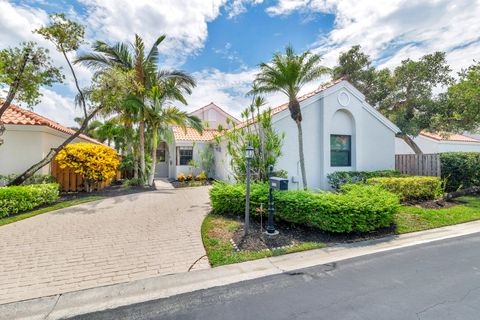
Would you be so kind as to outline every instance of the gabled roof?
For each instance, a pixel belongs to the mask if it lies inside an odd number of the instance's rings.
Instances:
[[[14,105],[10,105],[1,118],[4,124],[13,125],[24,125],[45,126],[49,127],[60,132],[72,135],[76,132],[75,131],[60,124],[38,114],[33,112]],[[94,139],[83,134],[79,134],[79,138],[97,144],[102,144],[98,140]]]
[[[235,117],[227,112],[222,108],[213,102],[210,102],[210,103],[189,113],[190,115],[199,111],[210,108],[213,108],[217,110],[221,113],[222,113],[228,118],[232,120],[236,123],[238,123],[242,122]]]
[[[202,134],[201,134],[196,130],[190,127],[188,127],[184,129],[180,127],[176,126],[172,127],[174,135],[176,141],[207,141],[214,140],[212,139],[220,133],[217,130],[213,129],[204,129]]]
[[[431,133],[425,131],[421,131],[419,135],[432,139],[436,141],[448,141],[465,142],[469,142],[480,143],[480,139],[478,139],[460,134],[448,133],[441,132]]]

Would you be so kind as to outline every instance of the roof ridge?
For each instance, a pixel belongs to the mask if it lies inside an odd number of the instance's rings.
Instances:
[[[46,126],[50,128],[66,134],[73,135],[76,131],[46,117],[32,111],[13,104],[11,104],[6,111],[2,116],[2,118],[5,124],[18,125],[33,125]],[[80,133],[79,137],[90,142],[98,144],[102,144],[101,142],[83,133]],[[15,114],[19,114],[25,118],[24,120],[20,120],[15,117]],[[9,113],[15,113],[11,116]],[[9,117],[10,119],[6,118]]]

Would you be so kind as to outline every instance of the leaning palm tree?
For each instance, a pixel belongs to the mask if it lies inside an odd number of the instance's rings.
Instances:
[[[288,107],[292,118],[297,125],[298,131],[299,155],[303,186],[307,190],[307,182],[303,146],[302,115],[300,105],[297,96],[304,85],[330,72],[327,67],[320,65],[321,58],[317,55],[307,51],[299,55],[295,54],[294,49],[290,45],[286,47],[285,53],[275,53],[270,64],[264,63],[259,64],[260,70],[254,81],[254,88],[252,93],[267,93],[282,92],[289,98]]]
[[[145,101],[145,92],[154,85],[158,68],[158,58],[159,56],[158,47],[165,38],[165,35],[158,37],[149,51],[145,55],[145,45],[143,40],[139,35],[135,35],[135,39],[134,43],[130,45],[122,43],[117,43],[113,46],[99,40],[93,45],[94,53],[86,54],[77,58],[74,63],[84,63],[86,66],[98,71],[110,68],[119,68],[125,71],[134,71],[135,84],[133,86],[133,95],[141,101]],[[143,180],[145,171],[145,120],[141,117],[139,120],[139,126],[140,170]]]

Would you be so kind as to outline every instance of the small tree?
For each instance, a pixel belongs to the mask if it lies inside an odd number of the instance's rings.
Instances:
[[[107,146],[88,143],[77,143],[65,146],[57,155],[55,159],[59,164],[60,168],[69,168],[73,169],[75,173],[80,174],[84,180],[84,187],[86,192],[92,192],[99,183],[110,180],[114,178],[120,161],[118,156],[115,150]]]
[[[0,119],[5,112],[14,100],[25,103],[29,106],[38,105],[41,94],[40,87],[45,85],[49,86],[56,82],[62,82],[64,78],[59,68],[53,66],[47,49],[39,47],[33,42],[26,42],[17,47],[4,49],[0,51],[0,88],[4,88],[8,87],[8,93],[0,108]],[[4,124],[0,121],[0,135],[4,128]],[[2,141],[0,139],[0,146]]]
[[[209,143],[203,150],[199,152],[199,164],[200,168],[204,171],[207,178],[212,178],[215,174],[215,162],[214,147],[212,143]]]
[[[234,127],[230,130],[219,128],[224,134],[227,144],[227,152],[230,158],[230,164],[233,176],[236,181],[245,181],[246,173],[246,164],[245,149],[248,144],[252,145],[254,149],[254,157],[251,163],[252,180],[257,181],[268,181],[269,175],[269,165],[275,166],[277,159],[282,155],[281,150],[283,143],[284,134],[279,134],[272,126],[270,109],[261,112],[260,109],[265,103],[264,99],[260,97],[254,97],[251,105],[242,114],[242,119],[246,122],[246,126]],[[221,137],[215,138],[219,144]]]

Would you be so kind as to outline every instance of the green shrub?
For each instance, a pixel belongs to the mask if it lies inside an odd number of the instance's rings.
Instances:
[[[24,185],[40,184],[51,183],[55,183],[56,181],[55,177],[51,175],[47,174],[35,174],[27,179],[21,184]],[[3,186],[7,184],[17,177],[17,174],[11,174],[9,175],[0,175],[0,186]]]
[[[402,176],[402,172],[395,170],[384,170],[380,171],[338,171],[328,174],[327,177],[329,183],[332,188],[337,191],[345,184],[358,183],[366,183],[367,179],[377,177],[395,177]]]
[[[379,185],[383,187],[387,190],[398,195],[401,201],[419,201],[436,199],[442,197],[444,190],[443,182],[439,177],[419,176],[410,176],[408,177],[387,177],[371,178],[367,180],[367,183],[371,185]]]
[[[30,210],[41,205],[51,203],[57,200],[59,196],[59,185],[55,183],[51,183],[47,184],[37,184],[25,186],[0,187],[0,218],[1,218],[24,211]]]
[[[310,191],[274,191],[275,215],[276,219],[296,224],[313,227],[324,231],[340,233],[359,232],[369,232],[379,228],[389,226],[393,223],[394,215],[399,209],[399,200],[397,196],[378,186],[358,185],[344,185],[338,194],[328,192],[316,194]],[[217,213],[243,215],[245,208],[245,184],[229,184],[216,182],[210,191],[210,197],[213,211]],[[262,203],[266,210],[268,203],[268,184],[251,184],[251,204],[250,208],[252,216],[258,215],[256,210]]]
[[[473,186],[480,186],[480,153],[476,152],[449,152],[449,153],[440,153],[441,171],[442,179],[446,179],[446,192],[455,191],[459,189],[472,187]]]

